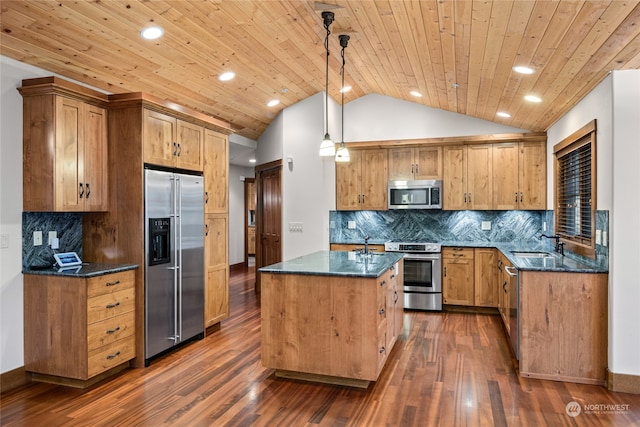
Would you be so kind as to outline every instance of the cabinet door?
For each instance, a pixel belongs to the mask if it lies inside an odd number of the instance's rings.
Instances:
[[[414,148],[414,179],[421,180],[431,180],[442,179],[442,147],[420,147],[418,148]]]
[[[228,140],[226,136],[213,131],[209,129],[204,129],[204,152],[205,156],[204,167],[205,196],[205,213],[224,213],[228,212]]]
[[[356,210],[360,208],[361,195],[360,194],[360,165],[361,153],[357,150],[350,150],[351,162],[339,162],[335,164],[336,172],[336,210]]]
[[[474,303],[474,268],[473,249],[466,249],[449,257],[447,251],[443,251],[443,282],[442,280],[443,302],[446,304],[450,304],[472,306]]]
[[[382,148],[377,150],[363,150],[361,158],[361,192],[362,196],[361,209],[374,210],[385,210],[388,208],[387,199],[387,180],[388,172],[387,151]]]
[[[409,147],[403,148],[394,148],[388,150],[388,165],[389,167],[388,180],[410,180],[414,179],[414,166],[413,153],[414,149]]]
[[[546,141],[539,142],[520,142],[519,165],[519,186],[520,192],[519,204],[519,209],[538,210],[546,209]]]
[[[464,145],[444,147],[443,154],[444,169],[443,172],[443,209],[448,210],[462,210],[467,209],[466,196],[467,181],[466,174],[467,167],[466,148]]]
[[[108,207],[108,160],[107,137],[107,113],[106,109],[101,108],[89,105],[85,105],[84,124],[84,134],[83,143],[84,161],[82,173],[85,187],[84,206],[84,211],[106,211]]]
[[[84,196],[85,192],[83,178],[81,174],[84,167],[83,156],[84,155],[82,141],[84,136],[82,123],[84,103],[63,97],[55,96],[56,108],[55,165],[55,211],[82,211],[84,206]]]
[[[177,139],[176,166],[183,169],[203,172],[204,160],[204,152],[203,148],[204,132],[204,127],[179,120],[177,120]]]
[[[169,167],[174,167],[178,148],[176,138],[176,118],[161,113],[149,110],[144,110],[143,151],[144,162]]]
[[[474,252],[474,294],[475,306],[488,307],[498,307],[497,277],[498,271],[496,267],[497,257],[496,249],[480,248],[476,248]]]
[[[467,148],[467,177],[468,181],[467,186],[467,208],[477,210],[488,210],[492,208],[492,145],[469,145]]]
[[[518,159],[519,145],[516,143],[507,143],[503,144],[497,144],[493,146],[493,209],[500,210],[505,210],[518,209],[518,202],[519,198],[518,189]]]
[[[211,326],[228,317],[229,312],[228,274],[229,276],[228,261],[227,236],[228,230],[228,215],[224,214],[205,214],[205,267],[206,271],[205,290],[205,327]]]

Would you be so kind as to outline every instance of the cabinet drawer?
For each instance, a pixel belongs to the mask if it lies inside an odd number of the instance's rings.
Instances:
[[[96,375],[131,359],[135,357],[135,336],[132,335],[105,346],[101,347],[89,352],[88,357],[88,377],[92,377]]]
[[[87,300],[87,323],[90,324],[134,310],[134,289],[126,289],[124,290],[91,298]]]
[[[109,274],[88,279],[87,282],[87,297],[91,298],[95,296],[111,293],[134,287],[135,276],[133,271],[126,271],[118,273]]]
[[[87,330],[88,346],[88,350],[91,351],[119,340],[125,338],[134,334],[135,327],[135,312],[132,311],[98,322],[89,325]]]
[[[450,259],[474,259],[474,248],[442,248],[442,257]]]
[[[387,357],[390,350],[387,346],[387,322],[385,318],[385,321],[379,324],[377,336],[377,359],[378,363],[377,368],[377,373],[379,373],[383,367]]]

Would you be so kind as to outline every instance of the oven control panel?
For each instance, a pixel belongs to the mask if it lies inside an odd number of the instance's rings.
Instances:
[[[441,244],[437,243],[429,242],[399,242],[391,241],[389,242],[385,242],[385,251],[390,252],[397,252],[420,253],[441,253]]]

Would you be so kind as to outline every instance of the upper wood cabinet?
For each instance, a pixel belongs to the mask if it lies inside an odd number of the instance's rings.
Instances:
[[[78,212],[89,211],[106,211],[108,206],[108,153],[106,96],[56,78],[55,77],[24,80],[20,92],[23,97],[23,210],[28,211]]]
[[[495,144],[493,148],[493,208],[498,210],[517,209],[537,210],[546,209],[546,141],[531,141],[525,142],[502,144]]]
[[[145,163],[196,171],[202,172],[204,165],[204,128],[199,126],[153,110],[144,109],[144,128],[143,132],[144,158]]]
[[[461,145],[444,147],[443,210],[464,210],[468,209],[481,210],[491,209],[492,198],[491,145]]]
[[[393,148],[388,150],[388,157],[389,169],[388,180],[429,180],[442,179],[442,147],[436,146],[424,146],[422,147],[409,147]]]
[[[387,210],[387,149],[350,149],[350,162],[336,163],[336,210]]]
[[[228,136],[208,129],[204,129],[204,179],[205,187],[204,191],[205,213],[228,213]]]

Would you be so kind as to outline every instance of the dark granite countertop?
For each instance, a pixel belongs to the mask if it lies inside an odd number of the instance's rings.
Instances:
[[[381,252],[365,255],[359,255],[354,252],[340,251],[321,251],[260,268],[258,272],[290,274],[313,275],[340,276],[374,278],[381,276],[384,272],[403,257],[403,253]]]
[[[37,275],[60,276],[83,278],[88,278],[125,271],[136,269],[140,266],[136,264],[115,264],[93,263],[83,263],[82,265],[74,267],[69,267],[63,270],[60,270],[56,268],[36,269],[23,269],[22,273],[25,274]]]

